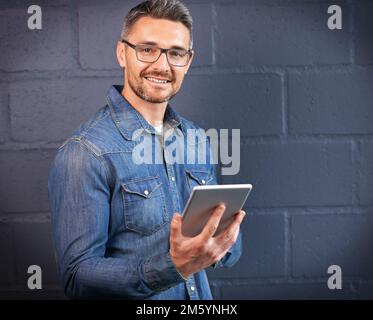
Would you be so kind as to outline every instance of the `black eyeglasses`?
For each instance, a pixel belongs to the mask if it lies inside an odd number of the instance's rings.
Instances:
[[[135,50],[137,59],[142,62],[153,63],[157,61],[162,53],[166,53],[167,60],[170,65],[178,67],[183,67],[187,65],[192,55],[192,51],[190,48],[189,50],[173,48],[167,49],[160,48],[156,46],[147,44],[134,45],[124,39],[120,40]]]

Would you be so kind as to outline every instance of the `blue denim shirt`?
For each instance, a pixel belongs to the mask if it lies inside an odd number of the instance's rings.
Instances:
[[[215,167],[211,162],[190,164],[170,163],[166,161],[156,164],[142,163],[134,163],[132,156],[134,148],[144,139],[154,139],[156,131],[120,94],[122,87],[113,85],[108,92],[107,105],[102,108],[88,121],[81,125],[67,141],[60,147],[50,170],[48,185],[55,250],[58,268],[62,278],[66,295],[72,298],[116,298],[139,299],[212,299],[211,292],[205,270],[198,272],[186,279],[181,276],[172,262],[169,251],[169,226],[174,212],[182,211],[193,187],[202,184],[217,184]],[[198,127],[180,116],[168,105],[163,122],[185,135],[187,129],[197,129]],[[233,265],[241,256],[241,233],[236,243],[214,267]],[[135,132],[141,128],[145,134],[145,138],[135,139]],[[200,142],[186,143],[186,148],[196,148]]]

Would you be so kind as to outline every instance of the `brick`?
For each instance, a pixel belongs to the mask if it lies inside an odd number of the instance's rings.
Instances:
[[[354,299],[354,293],[350,286],[346,284],[343,290],[329,290],[325,282],[322,283],[276,283],[268,284],[264,283],[260,284],[232,285],[226,285],[221,288],[222,294],[222,299],[232,299],[236,300],[240,299],[257,300],[264,300],[268,299],[281,300],[288,300],[321,299],[319,300],[330,299],[334,300],[343,299]]]
[[[248,214],[245,219],[241,228],[243,235],[242,243],[243,247],[242,255],[239,261],[231,268],[226,268],[208,269],[208,273],[209,279],[247,278],[285,276],[285,260],[284,220],[284,215],[260,215],[250,214],[250,210],[246,209]]]
[[[0,69],[7,71],[34,70],[45,70],[66,69],[71,68],[73,64],[72,45],[72,31],[69,12],[67,8],[60,8],[42,7],[42,30],[28,30],[27,21],[30,15],[27,12],[27,6],[21,8],[5,9],[0,11],[0,19],[1,23],[0,34],[0,42],[2,45],[2,57],[0,60]]]
[[[292,225],[293,235],[292,242],[293,254],[293,260],[292,262],[294,277],[324,277],[328,278],[327,270],[330,265],[337,265],[341,267],[343,277],[353,276],[360,277],[367,277],[373,280],[373,264],[372,249],[373,235],[371,231],[373,226],[373,215],[343,214],[345,215],[334,215],[294,216]]]
[[[212,10],[210,4],[186,4],[192,16],[193,20],[193,47],[195,51],[195,55],[192,63],[192,67],[205,66],[212,64],[213,49],[212,48],[212,30],[213,26],[212,19]]]
[[[2,151],[0,154],[0,196],[1,210],[4,212],[24,212],[47,211],[49,210],[48,198],[47,181],[49,168],[56,151],[36,151]]]
[[[79,49],[80,63],[83,68],[98,69],[119,69],[120,67],[117,61],[116,54],[116,45],[120,37],[124,18],[128,12],[133,7],[132,3],[123,3],[122,5],[112,5],[114,4],[96,6],[96,5],[83,6],[79,8]]]
[[[373,4],[368,2],[362,2],[355,5],[354,29],[355,45],[355,58],[357,63],[362,64],[373,64],[373,48],[371,39],[373,35],[372,31],[373,29],[373,22],[371,17],[373,10]]]
[[[101,107],[106,104],[106,97],[107,91],[112,84],[117,83],[122,83],[122,79],[117,78],[117,82],[113,79],[85,79],[67,80],[37,80],[12,83],[10,87],[11,133],[14,139],[18,141],[62,141],[71,135],[74,130],[81,122],[86,120]],[[27,101],[27,108],[25,108],[25,101]]]
[[[247,145],[241,146],[240,173],[234,176],[222,176],[222,183],[253,183],[253,190],[247,202],[248,207],[317,206],[340,205],[351,205],[353,201],[353,169],[351,161],[351,152],[349,143],[335,143],[331,144],[317,143],[293,143],[283,144],[267,143],[269,144]]]
[[[365,282],[367,283],[362,283],[358,285],[357,290],[358,299],[371,300],[373,299],[373,282]]]
[[[292,134],[373,134],[373,112],[371,106],[371,102],[373,99],[373,93],[371,89],[371,84],[373,80],[373,70],[345,73],[327,71],[310,73],[294,74],[290,75],[289,80],[289,110],[290,116],[289,129]]]
[[[359,171],[359,193],[360,203],[364,205],[369,205],[373,204],[372,193],[373,195],[373,170],[372,166],[373,160],[373,150],[372,152],[373,142],[366,142],[361,144],[361,156],[360,165],[361,167]]]
[[[343,5],[343,22],[345,27],[341,30],[330,31],[327,26],[327,9],[330,4],[325,3],[299,4],[285,4],[279,5],[242,5],[221,4],[217,5],[217,20],[216,49],[218,65],[243,66],[250,64],[257,65],[265,64],[270,65],[332,64],[349,63],[349,42],[350,36],[348,31],[349,19],[349,7]],[[332,4],[342,4],[338,1]]]
[[[15,259],[13,249],[14,249],[14,245],[13,241],[12,232],[10,225],[6,223],[0,223],[0,255],[1,259],[0,268],[0,285],[2,286],[12,284],[15,280],[15,271],[14,273],[15,265],[14,266]]]
[[[180,114],[193,121],[205,129],[214,128],[218,128],[241,129],[241,136],[252,136],[276,134],[280,134],[282,129],[281,112],[281,80],[279,76],[275,75],[240,74],[226,75],[198,75],[188,76],[180,92],[171,103]]]
[[[8,124],[7,125],[8,113],[8,85],[6,84],[0,83],[0,143],[4,142],[6,140]]]
[[[50,223],[33,223],[18,223],[14,225],[15,235],[15,241],[17,268],[18,277],[17,282],[20,285],[24,285],[27,290],[27,281],[30,275],[26,272],[30,265],[37,265],[41,267],[42,273],[42,285],[60,284],[61,282],[57,273],[57,269],[54,255],[54,251],[52,242],[51,227]]]

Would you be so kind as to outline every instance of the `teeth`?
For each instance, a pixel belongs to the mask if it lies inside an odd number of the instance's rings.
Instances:
[[[162,83],[164,84],[168,82],[167,80],[161,80],[150,77],[147,77],[147,79],[153,82],[158,83]]]

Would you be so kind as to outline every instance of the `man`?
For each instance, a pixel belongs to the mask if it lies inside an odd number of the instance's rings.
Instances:
[[[211,266],[231,266],[239,259],[241,252],[241,237],[239,228],[245,212],[239,212],[232,223],[217,236],[215,232],[224,211],[224,204],[215,209],[202,232],[197,237],[185,237],[181,231],[182,219],[180,215],[193,187],[200,184],[216,184],[215,170],[209,157],[205,163],[170,163],[164,138],[166,130],[177,130],[177,134],[185,137],[187,130],[198,130],[196,126],[174,112],[168,102],[179,90],[192,61],[192,20],[186,7],[177,0],[145,1],[132,9],[125,19],[122,38],[117,45],[117,59],[124,72],[124,87],[113,86],[108,90],[107,104],[85,123],[60,147],[50,172],[48,187],[51,206],[54,241],[59,270],[62,275],[65,292],[70,298],[190,299],[212,299],[211,293],[204,268]],[[132,155],[140,142],[135,133],[140,130],[145,141],[153,142],[151,147],[162,151],[162,163],[137,163]],[[199,144],[186,145],[187,150],[194,147]]]

